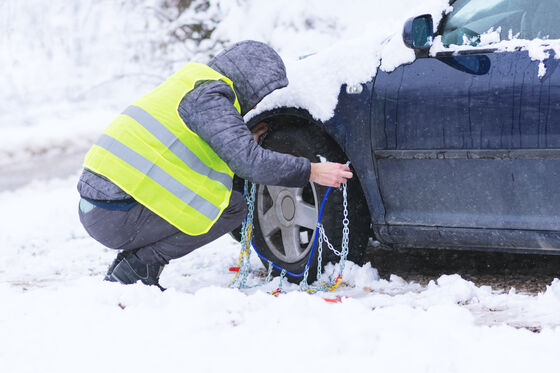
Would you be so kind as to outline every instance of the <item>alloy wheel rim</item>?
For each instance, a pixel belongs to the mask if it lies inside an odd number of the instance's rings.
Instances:
[[[303,188],[290,188],[278,186],[259,185],[257,193],[257,213],[260,231],[266,243],[274,256],[285,263],[295,263],[306,257],[311,249],[315,236],[315,229],[317,224],[318,214],[317,192],[314,183],[309,183]]]

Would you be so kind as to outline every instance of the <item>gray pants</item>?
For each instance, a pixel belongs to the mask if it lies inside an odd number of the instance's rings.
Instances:
[[[139,250],[135,253],[144,263],[155,263],[166,264],[172,259],[179,258],[231,231],[240,225],[247,213],[245,201],[241,193],[233,191],[228,206],[217,221],[205,235],[191,236],[182,232],[139,203],[128,211],[110,210],[93,206],[82,199],[80,203],[79,214],[80,220],[89,235],[102,244],[112,249],[125,250]]]

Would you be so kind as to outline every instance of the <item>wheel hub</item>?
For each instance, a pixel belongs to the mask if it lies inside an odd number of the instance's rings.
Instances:
[[[261,233],[268,247],[277,258],[286,263],[294,263],[305,257],[309,252],[312,245],[314,232],[317,222],[318,215],[317,196],[314,185],[310,183],[304,188],[291,188],[275,186],[259,186],[257,200],[257,214]]]
[[[290,221],[294,218],[295,212],[295,204],[293,200],[290,196],[285,196],[287,197],[284,197],[281,203],[281,208],[283,217],[288,221]]]

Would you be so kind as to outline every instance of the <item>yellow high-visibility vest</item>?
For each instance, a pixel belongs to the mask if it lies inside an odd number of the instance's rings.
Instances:
[[[193,89],[196,82],[203,80],[221,80],[233,87],[231,80],[205,65],[197,63],[189,63],[170,77],[165,82],[124,110],[104,131],[99,139],[86,155],[83,167],[106,177],[143,205],[188,235],[198,235],[206,233],[217,220],[229,203],[233,181],[233,173],[228,166],[212,149],[209,145],[187,127],[178,114],[178,107],[185,94]],[[240,107],[236,97],[234,106],[240,113]]]

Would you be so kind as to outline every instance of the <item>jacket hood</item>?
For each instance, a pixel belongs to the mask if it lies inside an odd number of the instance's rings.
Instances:
[[[280,56],[269,46],[261,42],[249,40],[237,43],[222,51],[209,62],[208,66],[229,78],[232,82],[241,107],[241,114],[244,115],[249,111],[265,97],[276,89],[282,88],[288,85],[285,66]]]

